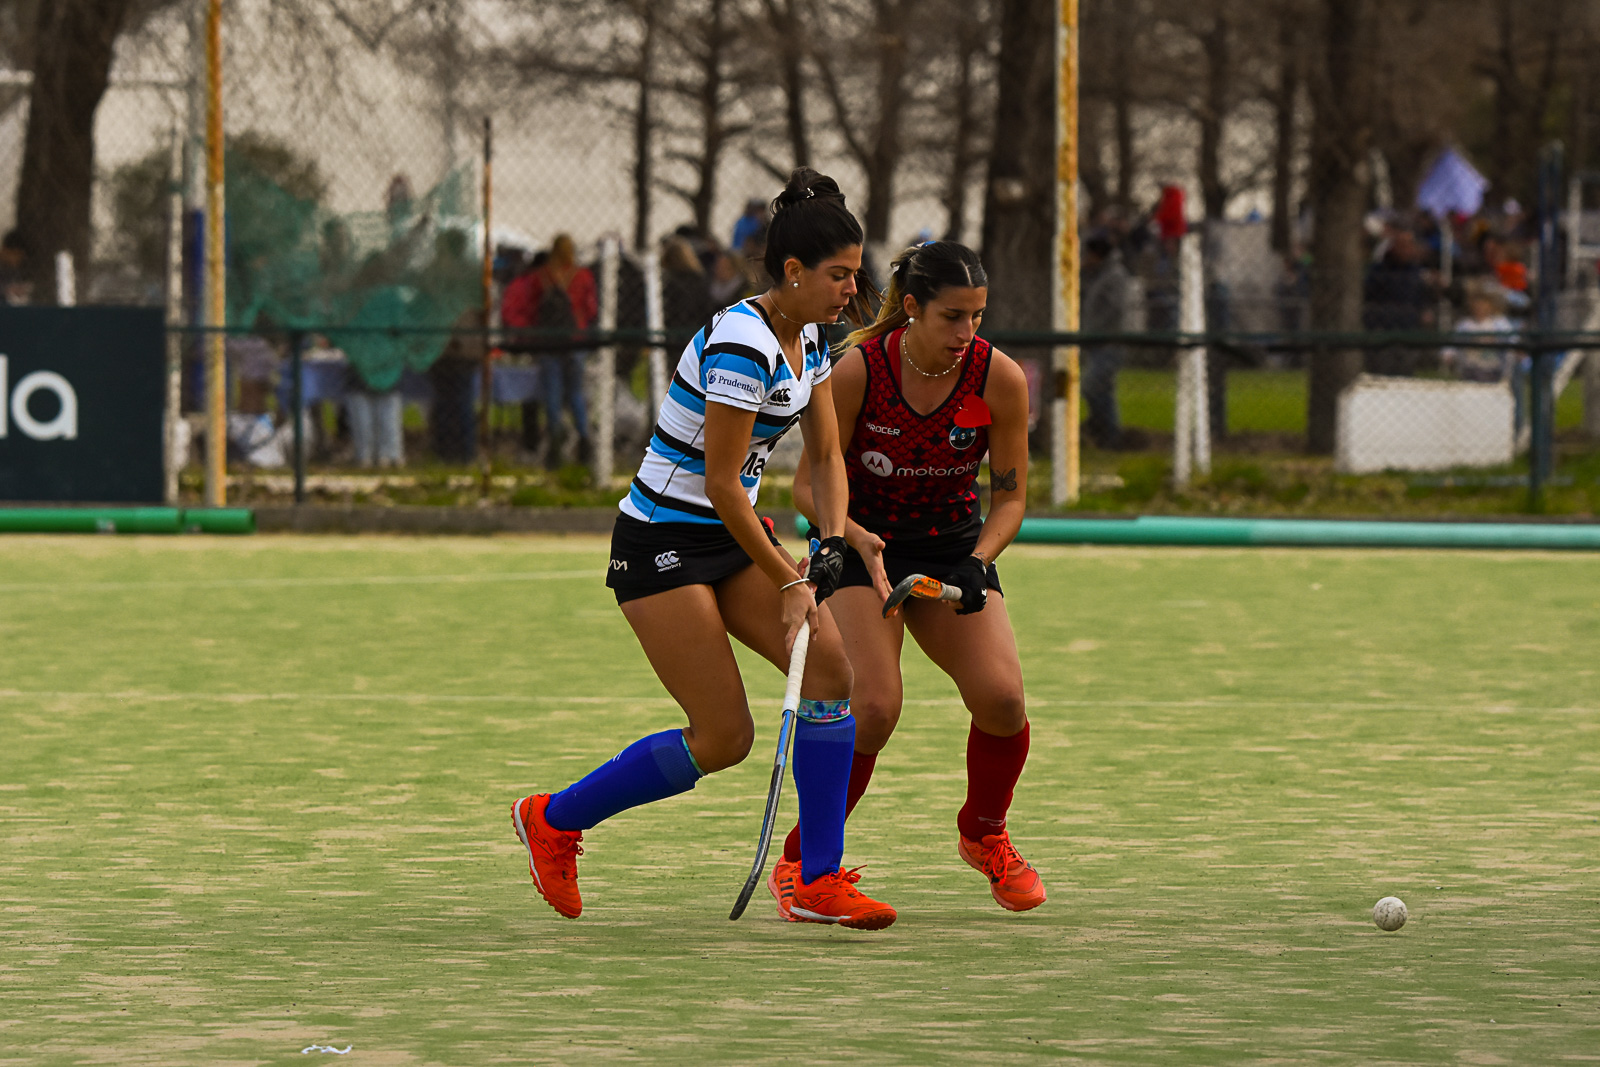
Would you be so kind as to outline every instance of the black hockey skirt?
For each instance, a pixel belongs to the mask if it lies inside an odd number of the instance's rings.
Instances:
[[[754,562],[722,523],[647,523],[622,513],[615,522],[606,582],[620,604],[686,585],[713,584],[738,572]],[[770,520],[762,520],[773,545],[779,545]]]

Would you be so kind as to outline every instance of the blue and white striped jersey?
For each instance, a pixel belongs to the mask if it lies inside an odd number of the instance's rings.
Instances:
[[[798,379],[790,370],[764,310],[749,299],[717,313],[686,347],[672,377],[643,462],[621,506],[622,513],[649,523],[680,522],[712,524],[721,522],[705,493],[704,423],[708,401],[755,412],[755,423],[740,479],[754,505],[765,463],[781,437],[798,422],[811,397],[813,386],[829,377],[831,366],[820,327],[808,324],[801,332],[805,366]]]

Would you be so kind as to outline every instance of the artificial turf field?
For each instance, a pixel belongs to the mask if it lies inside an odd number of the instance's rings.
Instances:
[[[620,816],[586,835],[584,917],[563,921],[534,894],[507,813],[518,794],[562,785],[637,736],[678,722],[602,583],[602,539],[254,539],[10,538],[0,544],[0,1064],[234,1064],[767,1063],[1575,1063],[1600,1061],[1600,558],[1572,555],[1014,547],[1001,562],[1032,702],[1033,752],[1012,813],[1014,839],[1047,879],[1051,901],[1027,915],[1003,913],[953,850],[966,722],[951,685],[912,650],[906,658],[909,707],[847,838],[847,862],[869,864],[863,886],[900,907],[900,923],[875,935],[777,922],[764,893],[738,924],[725,917],[749,863],[768,776],[781,677],[744,656],[759,731],[753,758],[676,799]],[[1390,892],[1407,900],[1412,920],[1395,935],[1371,925],[1372,902]]]

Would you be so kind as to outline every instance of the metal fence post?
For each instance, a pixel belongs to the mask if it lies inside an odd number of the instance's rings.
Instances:
[[[303,355],[306,337],[302,332],[296,331],[291,335],[290,350],[292,441],[292,461],[294,480],[294,501],[297,505],[305,502],[305,406],[303,396]]]
[[[1207,385],[1206,350],[1205,346],[1192,346],[1179,349],[1175,403],[1174,484],[1179,487],[1187,486],[1196,470],[1201,474],[1210,473],[1209,391]],[[1179,328],[1183,334],[1197,335],[1205,333],[1205,315],[1203,259],[1199,233],[1191,233],[1183,238],[1180,247],[1180,277]]]
[[[609,486],[614,466],[614,445],[616,369],[616,347],[613,339],[599,349],[598,383],[593,448],[593,478],[597,487],[604,489]],[[599,329],[608,336],[616,330],[620,264],[620,239],[608,237],[602,240],[600,266]]]
[[[653,336],[664,330],[664,307],[660,257],[646,248],[642,266],[645,294],[646,326]],[[667,353],[664,347],[653,343],[648,350],[649,408],[651,419],[657,416],[667,390]]]

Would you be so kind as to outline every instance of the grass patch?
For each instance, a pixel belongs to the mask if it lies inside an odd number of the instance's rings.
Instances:
[[[1600,1045],[1600,931],[1593,922],[1600,841],[1600,716],[1592,651],[1600,637],[1600,559],[1576,555],[1410,552],[1090,550],[1019,545],[1002,560],[1031,700],[1034,748],[1013,812],[1013,834],[1049,883],[1051,902],[1027,915],[1002,913],[952,849],[967,721],[951,683],[908,648],[906,717],[852,826],[846,855],[904,918],[879,936],[778,923],[763,901],[738,925],[724,918],[753,848],[782,678],[741,652],[758,726],[755,757],[677,799],[620,816],[587,836],[585,917],[564,922],[534,897],[505,814],[517,794],[563,784],[639,735],[679,721],[602,584],[601,539],[259,539],[15,538],[4,540],[0,796],[8,861],[0,867],[0,1049],[26,1063],[300,1063],[309,1044],[353,1045],[351,1063],[1267,1063],[1545,1063],[1582,1060]],[[1371,926],[1371,903],[1390,892],[1408,901],[1412,921],[1394,936]]]

